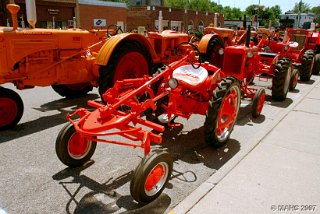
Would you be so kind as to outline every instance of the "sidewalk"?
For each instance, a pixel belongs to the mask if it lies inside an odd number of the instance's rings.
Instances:
[[[193,214],[220,213],[250,214],[271,213],[320,213],[320,82],[316,81],[310,90],[297,104],[288,109],[286,115],[278,120],[276,125],[264,136],[260,140],[258,144],[228,173],[218,181],[210,178],[170,212],[178,214],[187,213]]]

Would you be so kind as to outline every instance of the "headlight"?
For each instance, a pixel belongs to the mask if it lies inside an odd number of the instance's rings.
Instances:
[[[173,89],[177,88],[178,86],[178,80],[174,78],[170,78],[172,79],[169,79],[168,83],[170,88]]]
[[[253,54],[250,50],[247,54],[248,59],[249,58],[252,58],[253,56]]]
[[[220,48],[218,53],[220,54],[218,55],[223,55],[224,53],[224,49],[222,48]]]

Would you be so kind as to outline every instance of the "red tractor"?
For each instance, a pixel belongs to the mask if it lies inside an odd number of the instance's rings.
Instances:
[[[319,73],[320,66],[319,62],[320,52],[320,37],[319,32],[309,30],[305,29],[298,29],[288,28],[285,40],[287,43],[291,43],[295,42],[299,44],[296,49],[288,52],[288,57],[292,59],[294,65],[298,68],[300,75],[300,81],[306,81],[310,80],[312,73],[317,74]]]
[[[150,146],[151,142],[158,144],[162,143],[162,136],[152,131],[163,132],[165,129],[163,125],[152,121],[152,116],[167,115],[167,126],[176,126],[180,125],[172,122],[173,118],[179,116],[187,119],[193,114],[199,114],[207,116],[204,123],[205,133],[205,141],[214,146],[221,146],[227,141],[233,129],[239,111],[241,90],[238,80],[232,76],[227,76],[218,68],[208,63],[202,63],[196,62],[195,51],[191,50],[189,45],[183,44],[184,53],[189,53],[181,59],[166,66],[152,77],[146,75],[140,78],[117,80],[114,86],[108,90],[102,95],[107,104],[103,104],[88,100],[88,105],[97,109],[92,111],[81,108],[66,117],[70,121],[60,132],[56,141],[56,153],[61,162],[70,167],[81,166],[93,156],[97,142],[111,143],[135,148],[140,146],[144,151],[144,156],[134,173],[130,185],[130,191],[132,196],[136,201],[144,203],[149,202],[157,198],[165,187],[171,175],[173,164],[172,159],[168,152],[162,150],[152,151]],[[113,136],[121,136],[131,142],[118,141],[107,138]],[[147,119],[141,116],[144,112]],[[196,50],[196,45],[190,45]]]

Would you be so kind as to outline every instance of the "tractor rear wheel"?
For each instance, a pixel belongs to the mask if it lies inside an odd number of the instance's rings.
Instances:
[[[77,98],[85,96],[87,93],[93,89],[93,86],[89,83],[81,83],[77,84],[62,84],[52,85],[53,90],[60,95],[60,96],[65,97],[68,99]]]
[[[320,71],[320,53],[316,54],[314,58],[314,62],[312,74],[318,75]]]
[[[133,177],[130,184],[130,191],[131,195],[137,202],[141,203],[145,203],[150,202],[156,199],[161,194],[165,187],[171,175],[173,167],[173,162],[172,158],[168,152],[164,151],[158,151],[154,152],[151,152],[143,158],[137,168],[135,169]]]
[[[311,77],[313,69],[314,59],[314,51],[312,50],[306,50],[304,54],[302,60],[302,62],[300,70],[300,80],[303,81],[309,81]]]
[[[241,95],[241,91],[239,83],[234,77],[228,77],[221,80],[218,84],[216,88],[213,92],[213,96],[209,101],[206,117],[204,124],[205,132],[205,141],[209,144],[215,147],[219,147],[223,145],[228,139],[232,131],[238,115],[240,104]]]
[[[278,61],[275,66],[274,75],[272,79],[272,98],[277,101],[282,101],[287,98],[286,97],[289,90],[290,81],[292,73],[292,68],[291,61],[288,59],[283,58],[283,59],[278,60]]]
[[[1,87],[0,88],[0,130],[3,130],[11,128],[15,126],[20,120],[23,114],[24,108],[23,102],[21,98],[15,91]]]
[[[123,43],[112,52],[114,52],[110,58],[106,66],[101,67],[99,71],[100,78],[99,79],[99,93],[102,99],[102,95],[110,88],[115,84],[116,80],[119,80],[133,78],[142,77],[145,75],[152,75],[152,65],[153,65],[151,57],[148,51],[144,47],[139,44],[132,41],[127,42]]]
[[[96,147],[96,141],[91,141],[86,138],[82,137],[74,128],[73,124],[68,123],[62,128],[57,137],[56,142],[56,153],[60,161],[66,165],[70,167],[76,167],[81,166],[85,163],[91,158],[95,151]]]

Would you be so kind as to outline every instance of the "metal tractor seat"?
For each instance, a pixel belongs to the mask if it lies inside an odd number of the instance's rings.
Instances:
[[[198,86],[204,82],[207,79],[208,75],[208,71],[204,68],[200,66],[200,67],[196,69],[191,65],[185,65],[183,66],[182,66],[173,71],[173,78],[177,79],[179,82],[181,81],[192,88],[194,88]]]

